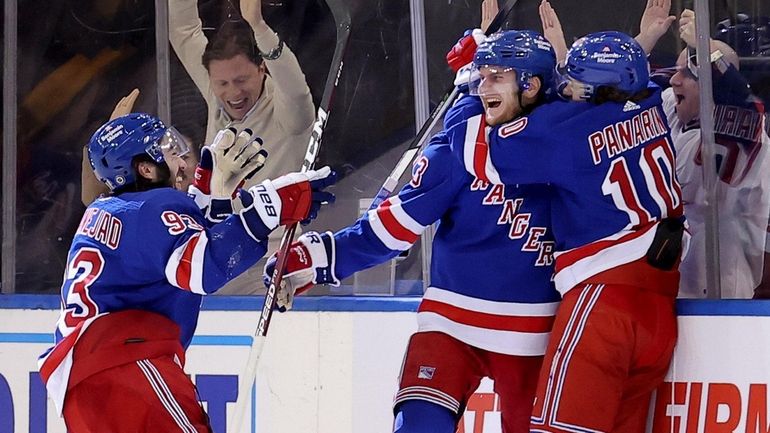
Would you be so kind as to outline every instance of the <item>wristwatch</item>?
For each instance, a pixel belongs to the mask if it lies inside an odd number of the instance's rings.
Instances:
[[[284,44],[283,40],[279,38],[278,45],[274,48],[269,51],[270,52],[265,53],[260,50],[259,51],[260,56],[264,59],[269,60],[274,60],[279,58],[282,53],[283,48]]]

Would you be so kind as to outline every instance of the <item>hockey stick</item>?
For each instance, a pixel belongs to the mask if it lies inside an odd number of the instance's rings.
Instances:
[[[459,94],[459,88],[453,85],[451,89],[449,89],[445,92],[445,96],[433,110],[426,121],[417,133],[410,143],[408,148],[403,152],[398,162],[392,171],[388,176],[375,196],[368,210],[375,209],[394,192],[400,179],[425,144],[438,121],[442,118]],[[501,8],[485,32],[485,35],[489,35],[499,30],[518,0],[507,0],[502,9]]]
[[[264,303],[253,339],[245,369],[240,381],[234,416],[235,426],[234,432],[240,432],[246,413],[246,404],[249,392],[256,379],[256,371],[276,302],[276,292],[281,283],[286,264],[288,249],[294,239],[297,223],[285,228],[277,255],[277,262],[264,298]],[[350,15],[342,0],[326,0],[336,25],[336,45],[326,82],[311,135],[300,172],[305,172],[313,168],[318,156],[322,137],[330,111],[333,98],[343,66],[343,60],[350,33]]]

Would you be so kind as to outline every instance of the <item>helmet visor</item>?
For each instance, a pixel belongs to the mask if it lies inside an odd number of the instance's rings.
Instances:
[[[159,163],[171,158],[177,157],[181,157],[189,152],[189,145],[183,136],[173,127],[168,127],[159,140],[152,143],[146,148],[146,153],[150,155],[153,159],[155,161]]]
[[[181,157],[188,153],[190,149],[187,140],[173,127],[168,127],[160,142],[160,147],[165,159],[172,156],[177,157]]]

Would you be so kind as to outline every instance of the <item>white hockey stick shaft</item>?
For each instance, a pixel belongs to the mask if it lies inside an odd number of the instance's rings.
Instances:
[[[276,292],[281,283],[285,269],[288,250],[293,241],[297,226],[296,222],[285,229],[277,255],[277,262],[265,295],[263,306],[250,349],[246,365],[239,381],[238,392],[233,419],[234,432],[238,433],[242,431],[242,427],[248,416],[247,411],[251,387],[254,385],[259,362],[266,339],[267,333],[276,304]],[[337,25],[337,43],[312,133],[307,148],[304,160],[300,171],[305,172],[313,168],[319,153],[322,136],[329,116],[329,112],[334,93],[342,71],[344,54],[350,34],[350,15],[341,0],[328,0],[328,4]]]

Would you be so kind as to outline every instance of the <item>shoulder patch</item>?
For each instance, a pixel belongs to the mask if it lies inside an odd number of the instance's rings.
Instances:
[[[506,138],[516,134],[520,132],[525,129],[528,123],[528,117],[521,117],[501,126],[498,130],[498,135],[502,138]]]

